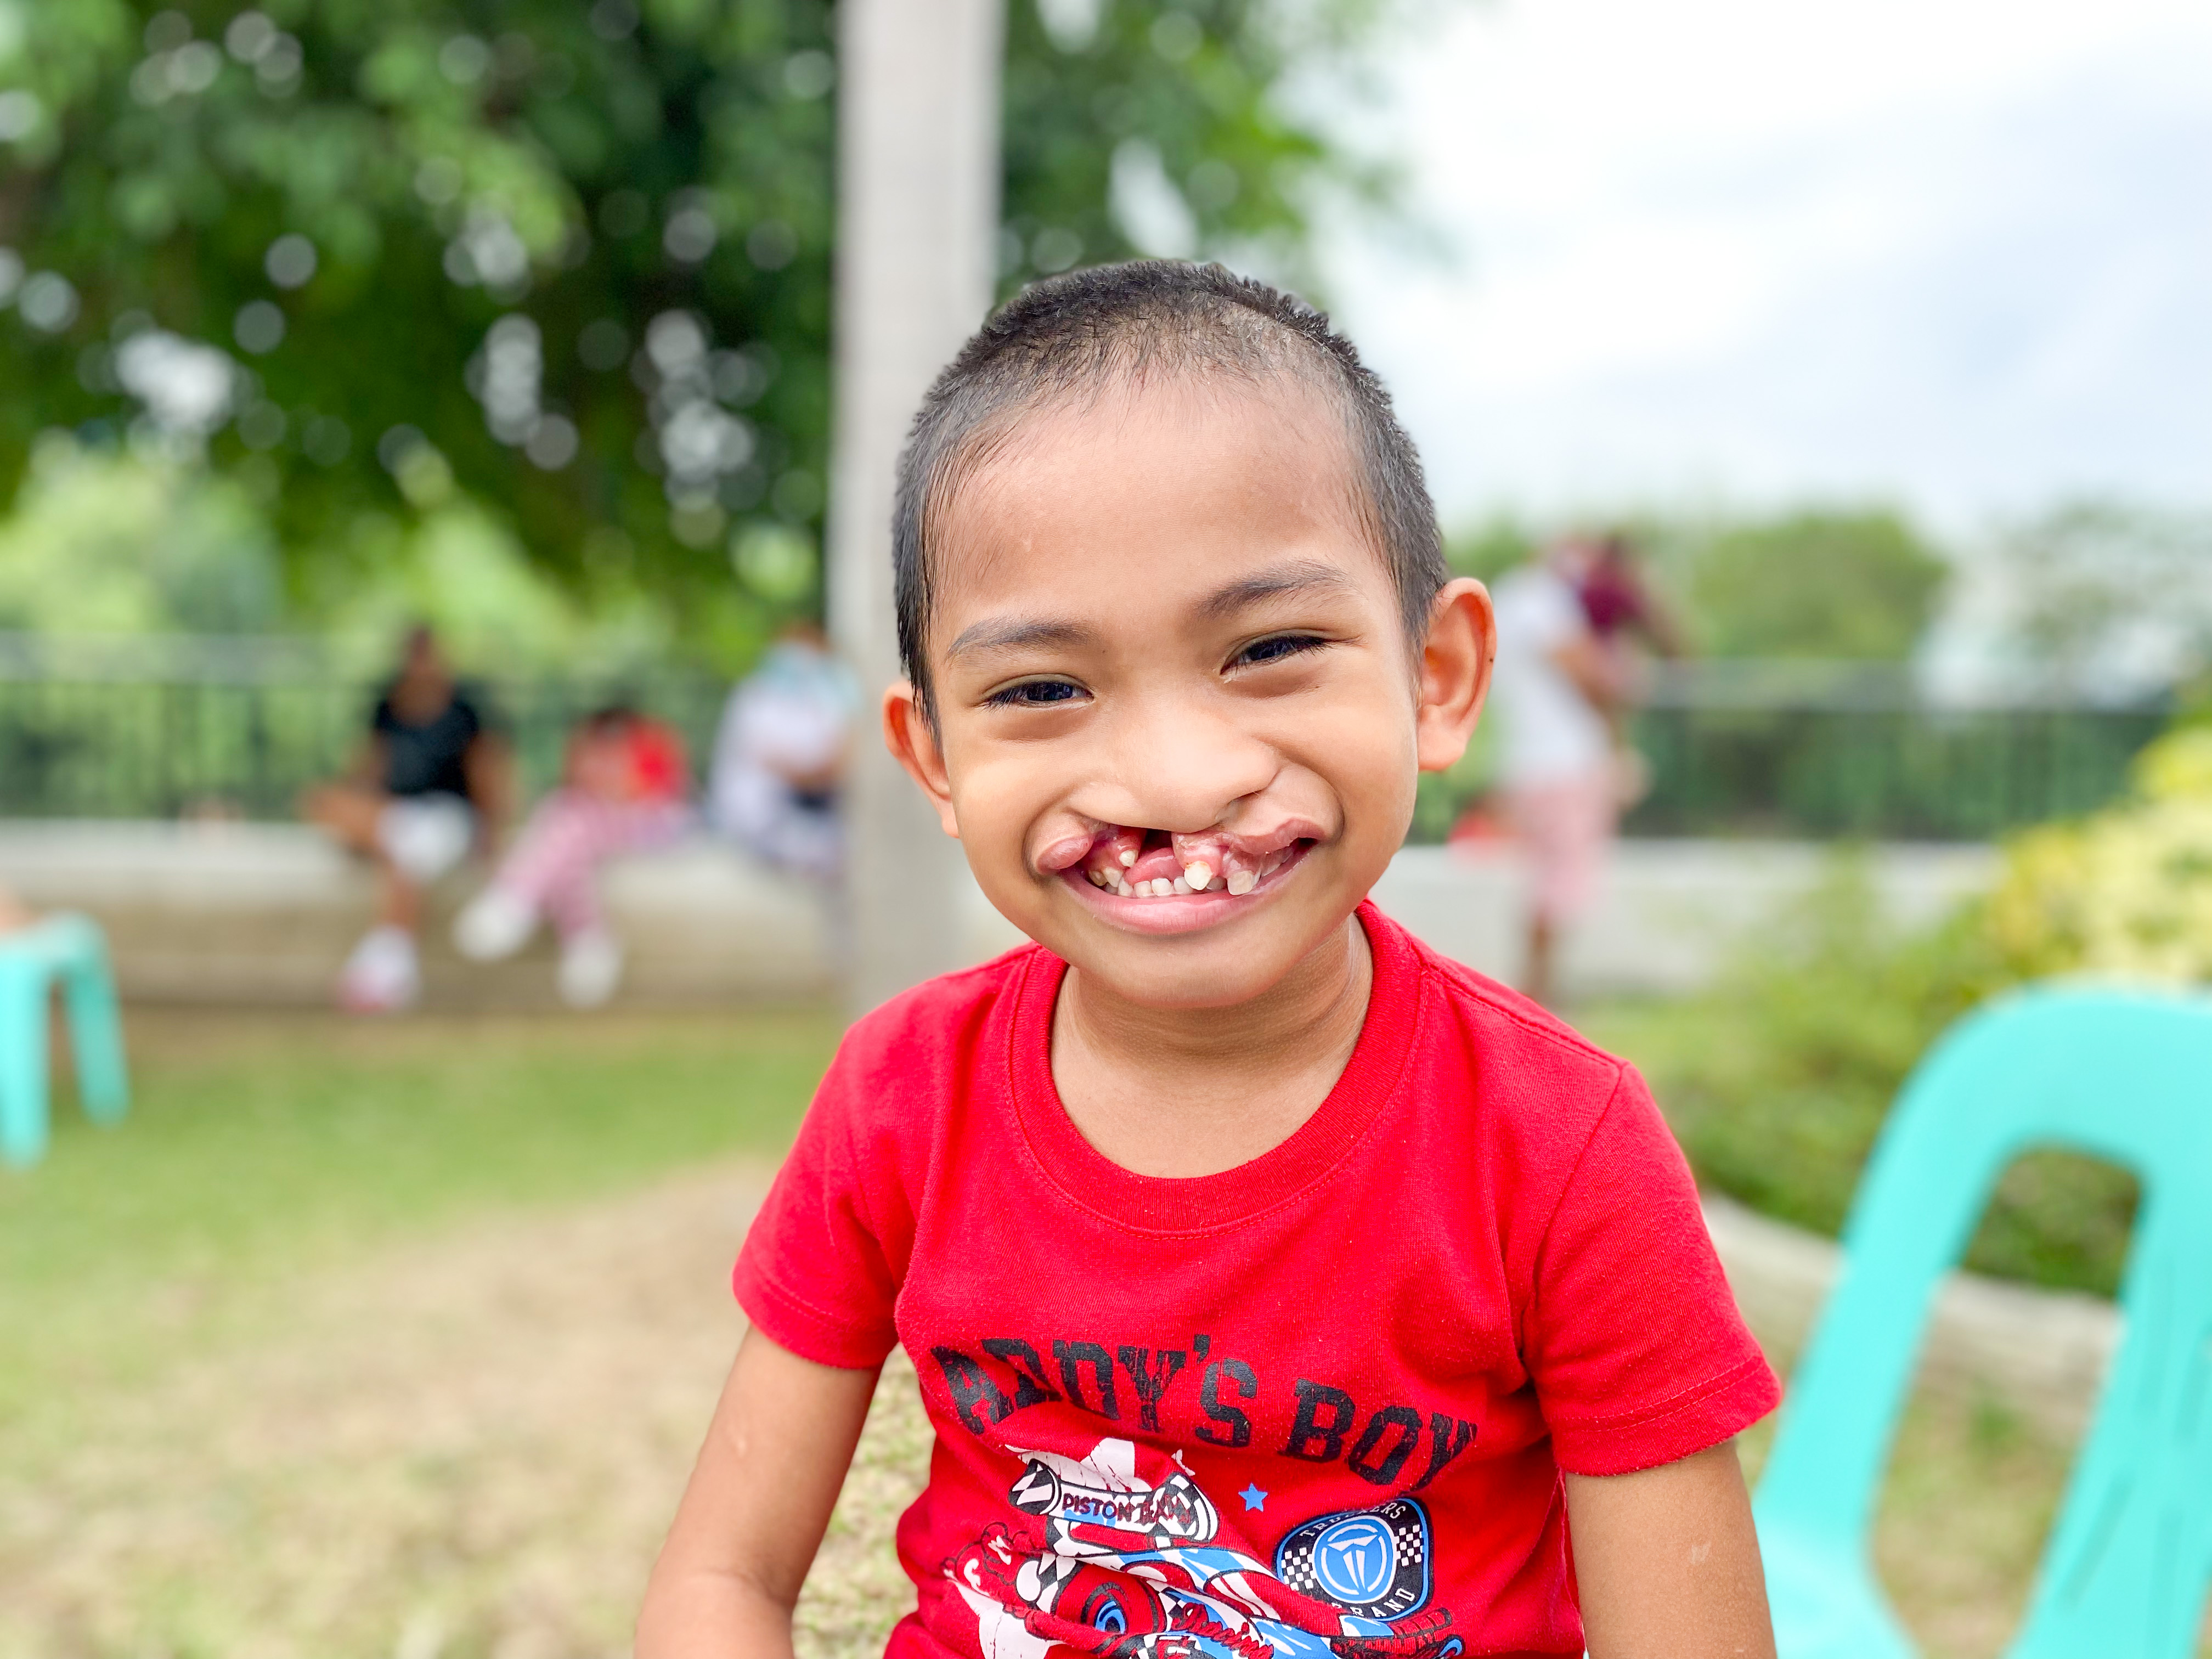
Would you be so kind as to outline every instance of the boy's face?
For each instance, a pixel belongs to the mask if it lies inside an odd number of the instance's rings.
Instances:
[[[1391,577],[1358,520],[1359,498],[1340,418],[1316,392],[1279,380],[1244,392],[1171,385],[1109,394],[1091,407],[1028,416],[1012,445],[956,489],[937,523],[934,608],[927,641],[937,714],[933,733],[902,686],[886,699],[890,744],[932,796],[988,897],[1026,933],[1131,1002],[1160,1008],[1234,1006],[1270,990],[1342,925],[1399,847],[1412,813],[1417,771],[1457,759],[1479,710],[1492,647],[1488,600],[1478,583],[1454,582],[1438,599],[1428,647],[1419,658],[1406,640]]]

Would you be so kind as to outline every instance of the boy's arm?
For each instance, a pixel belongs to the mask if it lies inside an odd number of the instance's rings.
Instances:
[[[1607,1477],[1565,1475],[1570,1529],[1589,1659],[1772,1659],[1775,1653],[1759,1553],[1733,1439],[1670,1464],[1629,1474]]]
[[[878,1372],[831,1368],[803,1359],[750,1329],[741,1344],[666,1542],[651,1576],[638,1624],[635,1659],[730,1659],[792,1653],[791,1613],[830,1518],[872,1401]]]

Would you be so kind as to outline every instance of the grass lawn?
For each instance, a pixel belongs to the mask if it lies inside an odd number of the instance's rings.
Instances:
[[[550,1659],[617,1653],[737,1329],[724,1278],[745,1212],[792,1132],[836,1035],[827,1013],[807,1010],[690,1018],[431,1019],[360,1024],[323,1017],[132,1012],[135,1111],[115,1133],[87,1128],[65,1098],[49,1162],[0,1185],[0,1659]],[[2001,1651],[2060,1486],[2066,1455],[1988,1403],[1931,1400],[1915,1406],[1885,1501],[1876,1554],[1931,1659],[1978,1659]],[[889,1547],[891,1521],[920,1477],[927,1440],[905,1373],[894,1367],[801,1612],[803,1659],[874,1654],[906,1596]]]
[[[734,1154],[780,1155],[836,1042],[837,1023],[819,1009],[684,1017],[417,1018],[368,1024],[323,1015],[132,1010],[127,1024],[137,1096],[126,1122],[110,1131],[87,1125],[64,1086],[58,1091],[54,1146],[41,1167],[0,1177],[1,1424],[65,1405],[76,1386],[163,1364],[176,1342],[204,1344],[281,1321],[288,1279],[503,1207],[556,1205],[634,1188],[663,1172]]]

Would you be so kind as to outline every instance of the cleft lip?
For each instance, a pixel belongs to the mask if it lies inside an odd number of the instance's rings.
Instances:
[[[1106,849],[1105,858],[1110,860],[1113,850],[1124,842],[1133,842],[1140,848],[1146,831],[1088,818],[1078,818],[1078,830],[1060,836],[1034,855],[1037,868],[1048,875],[1102,862],[1101,849]]]

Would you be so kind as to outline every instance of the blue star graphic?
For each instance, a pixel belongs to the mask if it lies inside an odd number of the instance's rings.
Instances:
[[[1237,1494],[1243,1499],[1246,1512],[1262,1510],[1268,1494],[1257,1487],[1255,1484],[1248,1484],[1247,1487]]]

